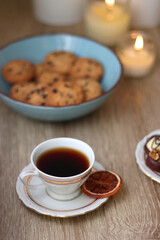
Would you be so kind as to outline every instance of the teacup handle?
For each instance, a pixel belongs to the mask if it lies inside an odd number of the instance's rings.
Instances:
[[[44,186],[43,182],[42,184],[32,185],[27,183],[26,178],[26,177],[35,176],[39,178],[40,180],[40,178],[38,174],[35,170],[30,170],[28,171],[27,171],[20,173],[19,177],[23,184],[27,187],[31,189],[36,190],[41,188],[44,187]]]

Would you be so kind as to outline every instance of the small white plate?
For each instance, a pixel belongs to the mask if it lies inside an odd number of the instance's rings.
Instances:
[[[82,193],[76,198],[72,200],[66,201],[59,201],[52,198],[48,195],[45,189],[45,187],[41,189],[37,190],[32,190],[24,186],[19,177],[17,178],[16,189],[17,193],[19,197],[26,206],[37,212],[41,214],[48,215],[54,217],[68,217],[81,215],[90,212],[94,210],[100,206],[107,201],[108,198],[99,199],[95,199],[87,196]],[[32,176],[34,177],[28,177],[28,179],[27,180],[29,184],[36,184],[40,183],[40,179],[37,179],[39,178]],[[95,162],[93,167],[93,171],[97,171],[104,170],[104,168],[100,163],[96,162]],[[33,168],[31,164],[27,165],[22,171],[27,171],[32,169]]]
[[[160,135],[160,130],[158,130],[160,129],[156,130],[152,132],[143,138],[137,145],[135,153],[137,163],[139,166],[142,172],[153,180],[158,182],[159,184],[160,182],[160,173],[153,171],[146,165],[144,157],[144,146],[148,138],[149,138],[154,135]]]

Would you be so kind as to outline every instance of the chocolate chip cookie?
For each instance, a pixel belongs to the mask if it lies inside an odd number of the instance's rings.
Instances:
[[[27,82],[23,82],[25,83],[21,83],[13,84],[11,88],[9,96],[14,99],[18,101],[22,101],[23,102],[29,92],[36,88],[37,84],[38,83]]]
[[[50,106],[54,106],[56,107],[72,105],[82,103],[84,96],[84,94],[82,88],[77,85],[77,84],[70,81],[61,81],[55,84],[54,85],[52,89],[50,89],[50,93],[48,99],[48,103]]]
[[[103,69],[102,65],[98,62],[92,59],[88,58],[80,58],[76,60],[76,61],[72,67],[70,71],[70,75],[74,78],[76,79],[79,78],[90,78],[94,79],[98,81],[100,80],[103,74]]]
[[[30,104],[40,106],[47,106],[48,104],[48,99],[49,89],[46,84],[38,83],[35,88],[34,88],[31,90],[30,91],[26,96],[24,100],[24,102]]]
[[[15,83],[20,83],[29,81],[34,77],[35,69],[33,65],[33,64],[28,61],[24,60],[13,60],[9,62],[4,66],[3,66],[2,70],[2,74],[6,81],[7,81],[12,84]]]
[[[51,87],[54,83],[55,83],[57,82],[65,79],[64,75],[61,74],[56,72],[45,72],[41,74],[37,79],[37,81],[43,83],[50,84]]]
[[[55,51],[46,56],[45,60],[44,61],[44,65],[46,70],[52,72],[58,72],[62,74],[68,74],[72,66],[76,59],[76,55],[70,52],[60,51]]]
[[[13,85],[10,91],[10,95],[9,96],[15,100],[23,102],[28,103],[35,105],[42,105],[43,101],[41,101],[41,99],[43,100],[45,99],[44,94],[46,94],[48,90],[47,91],[48,87],[47,88],[46,84],[44,84],[36,82],[27,82],[23,83],[13,84]]]
[[[95,98],[100,96],[102,93],[103,92],[100,84],[99,83],[99,82],[93,80],[89,80],[84,78],[80,78],[76,80],[76,83],[83,89],[84,93],[84,101],[87,101]]]

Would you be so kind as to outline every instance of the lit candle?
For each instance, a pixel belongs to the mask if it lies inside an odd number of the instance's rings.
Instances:
[[[141,51],[143,48],[144,42],[143,44],[144,40],[143,42],[143,37],[139,35],[136,37],[135,45],[134,43],[134,49],[137,51]]]
[[[133,32],[131,34],[124,37],[121,40],[118,47],[117,48],[117,53],[124,67],[124,71],[127,76],[140,77],[141,77],[149,73],[153,66],[155,59],[155,47],[153,43],[150,39],[150,38],[145,35],[143,36],[140,34]]]
[[[86,34],[90,37],[98,41],[111,46],[114,46],[121,35],[125,33],[128,30],[130,21],[130,15],[125,4],[121,4],[115,3],[115,0],[106,0],[102,2],[95,1],[88,8],[85,15],[85,22]]]
[[[107,8],[111,10],[111,8],[112,10],[115,4],[115,0],[105,0],[105,1]]]

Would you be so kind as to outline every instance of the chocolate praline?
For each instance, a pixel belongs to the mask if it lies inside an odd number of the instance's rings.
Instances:
[[[151,137],[147,140],[147,141],[144,147],[144,154],[145,162],[148,167],[154,171],[159,172],[160,172],[160,135],[155,135]]]
[[[157,152],[159,152],[158,155],[159,155],[158,159],[154,159],[152,156],[152,151],[150,156],[150,154],[147,154],[149,155],[145,154],[145,161],[147,166],[152,170],[158,172],[160,172],[160,151]]]

